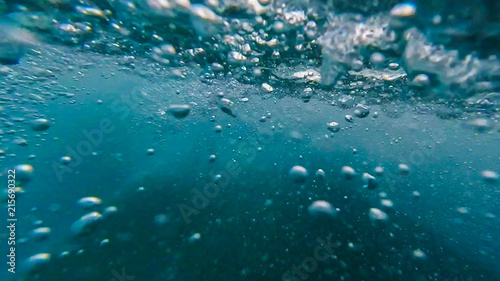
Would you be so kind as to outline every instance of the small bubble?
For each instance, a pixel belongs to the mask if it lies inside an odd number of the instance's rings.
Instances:
[[[40,240],[44,240],[47,239],[51,232],[51,229],[48,227],[40,227],[33,230],[32,233],[33,238],[40,241]]]
[[[84,197],[80,199],[79,199],[77,203],[79,206],[85,209],[89,209],[99,205],[103,202],[102,201],[100,198],[94,197]]]
[[[64,165],[68,165],[71,161],[71,157],[69,156],[62,156],[59,160],[60,163]]]
[[[86,235],[91,233],[98,222],[101,220],[102,216],[100,213],[96,212],[92,212],[83,216],[72,224],[71,229],[72,233],[76,236]]]
[[[213,154],[209,156],[209,162],[215,162],[216,159],[216,155]]]
[[[343,175],[345,179],[352,179],[356,174],[355,170],[352,167],[348,166],[343,166],[341,170],[341,174]]]
[[[340,127],[339,123],[335,122],[329,122],[331,123],[327,123],[327,126],[328,130],[332,132],[332,133],[339,132],[340,128]]]
[[[28,257],[28,262],[27,264],[30,270],[32,271],[36,270],[40,270],[42,266],[46,264],[50,261],[51,257],[51,255],[47,253],[41,253],[30,257],[29,259]]]
[[[417,249],[412,252],[413,257],[417,259],[426,259],[427,257],[427,255],[422,251],[423,250]]]
[[[314,201],[308,208],[308,212],[313,216],[317,217],[326,215],[327,216],[335,216],[337,212],[335,208],[328,202],[323,200],[317,200],[319,201]]]
[[[496,172],[488,170],[484,170],[486,171],[482,171],[481,174],[483,180],[488,183],[494,183],[498,182],[499,178],[500,178],[498,174]]]
[[[408,175],[410,172],[410,167],[405,164],[399,164],[398,166],[398,170],[401,176],[402,175]]]
[[[370,208],[369,213],[369,217],[372,222],[384,222],[389,220],[389,218],[387,214],[379,209],[375,208]]]
[[[412,195],[414,199],[419,199],[421,195],[420,192],[416,191],[414,191],[413,190]]]
[[[304,167],[300,166],[294,166],[290,169],[289,173],[290,177],[291,177],[292,181],[298,184],[302,184],[306,182],[307,176],[309,175],[307,170]]]
[[[174,104],[176,105],[171,105],[167,108],[167,112],[177,119],[182,119],[188,116],[191,110],[191,106],[190,105],[180,104]]]
[[[40,118],[41,119],[36,119],[31,122],[31,129],[34,131],[44,131],[51,127],[51,123],[50,121],[46,119]]]
[[[263,90],[269,93],[273,92],[274,90],[274,88],[270,85],[267,83],[263,83],[262,86]]]
[[[392,201],[388,199],[382,199],[381,201],[381,205],[387,208],[392,208],[394,205]]]
[[[354,115],[359,118],[363,118],[367,117],[370,113],[370,108],[364,105],[357,105],[355,110],[354,111]],[[351,121],[348,120],[350,123]],[[347,118],[345,119],[347,120]],[[352,118],[350,119],[352,120]]]
[[[201,234],[199,233],[195,233],[189,237],[188,240],[189,243],[192,244],[200,240],[201,238]]]
[[[390,15],[393,17],[398,18],[407,18],[414,17],[416,13],[416,5],[410,2],[404,2],[406,3],[401,3],[397,5],[390,11]]]
[[[325,172],[323,171],[325,170],[319,169],[317,170],[315,175],[317,179],[324,180],[326,176]]]
[[[378,187],[379,184],[375,177],[367,173],[363,173],[362,178],[365,183],[365,187],[370,190],[372,190]]]

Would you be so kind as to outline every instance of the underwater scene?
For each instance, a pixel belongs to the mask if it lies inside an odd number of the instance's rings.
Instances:
[[[1,281],[227,281],[265,280],[288,281],[500,281],[500,0],[417,0],[410,2],[387,0],[0,0],[0,217]]]

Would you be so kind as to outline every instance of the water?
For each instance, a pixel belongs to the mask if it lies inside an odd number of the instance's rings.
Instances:
[[[3,261],[0,280],[129,280],[440,280],[499,280],[499,249],[500,128],[499,124],[498,4],[485,1],[452,3],[429,1],[402,3],[391,1],[159,1],[0,1],[0,124],[0,154],[3,200],[1,243]],[[9,170],[16,170],[14,194],[8,203]],[[8,227],[15,217],[15,230]]]

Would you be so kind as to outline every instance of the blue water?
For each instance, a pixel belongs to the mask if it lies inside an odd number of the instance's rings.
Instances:
[[[388,26],[389,30],[410,36],[395,47],[384,35],[371,42],[360,29],[395,19],[394,3],[368,4],[336,2],[338,6],[312,1],[305,21],[293,22],[304,2],[286,2],[283,16],[276,1],[261,17],[273,24],[285,22],[285,31],[267,28],[242,0],[231,10],[227,1],[216,4],[204,3],[221,18],[212,20],[195,5],[152,9],[167,2],[156,1],[79,3],[98,9],[82,12],[77,3],[54,3],[42,9],[41,2],[13,3],[1,1],[3,41],[0,37],[0,76],[0,164],[3,170],[1,187],[6,193],[8,169],[18,168],[15,208],[16,226],[14,234],[4,227],[0,235],[3,262],[0,280],[129,280],[420,280],[499,280],[499,251],[500,163],[497,80],[496,50],[483,47],[483,36],[463,42],[453,36],[444,44],[432,37],[443,30],[427,25],[428,10],[446,15],[433,3],[417,2],[417,15],[400,18],[402,27]],[[62,28],[35,26],[24,19],[37,14],[86,30],[76,23],[87,23],[94,28],[77,34],[70,45]],[[277,46],[261,46],[250,39],[255,35],[236,21],[267,30],[269,38],[278,38]],[[143,39],[133,32],[119,34],[107,28],[111,22],[132,30],[142,22]],[[15,235],[15,273],[9,272],[9,256],[8,236]],[[189,105],[189,114],[182,118],[172,115],[171,105]],[[39,118],[50,120],[50,127],[42,131],[34,130],[32,121]],[[425,36],[435,53],[413,54],[411,49],[425,53],[418,36]],[[465,8],[466,17],[457,12],[455,20],[468,24],[478,24]],[[318,36],[307,33],[311,20],[318,24]],[[494,18],[486,16],[481,24],[494,30]],[[18,165],[32,165],[25,181]],[[9,225],[6,196],[1,221]],[[247,58],[239,62],[230,51],[244,52]],[[123,9],[132,3],[152,10]],[[40,227],[50,228],[50,234],[33,234]],[[350,177],[341,171],[348,165],[355,171]],[[304,39],[304,49],[288,49]],[[94,196],[89,207],[78,200]],[[302,166],[303,174],[293,173],[293,166]],[[469,58],[454,53],[454,49],[471,54]],[[112,9],[112,15],[104,16],[98,11]],[[464,33],[474,34],[475,29],[462,27]],[[338,132],[326,124],[337,121]],[[313,41],[323,33],[321,46]],[[368,116],[358,114],[360,109],[367,109]],[[382,63],[373,52],[383,53]],[[251,45],[252,51],[245,51],[244,43]],[[487,40],[497,39],[492,30]],[[327,40],[328,33],[339,37]],[[18,145],[21,137],[28,145]],[[163,25],[160,18],[174,26]]]

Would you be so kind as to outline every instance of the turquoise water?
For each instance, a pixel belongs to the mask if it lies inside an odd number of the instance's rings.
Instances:
[[[461,280],[499,280],[499,188],[500,162],[497,83],[498,57],[495,3],[479,2],[455,11],[428,0],[396,6],[396,2],[290,1],[197,1],[84,1],[0,1],[3,20],[0,32],[0,137],[3,201],[2,221],[9,226],[8,170],[16,169],[15,232],[3,227],[0,240],[4,260],[0,280],[289,280]],[[9,261],[11,236],[15,235],[15,271]]]

